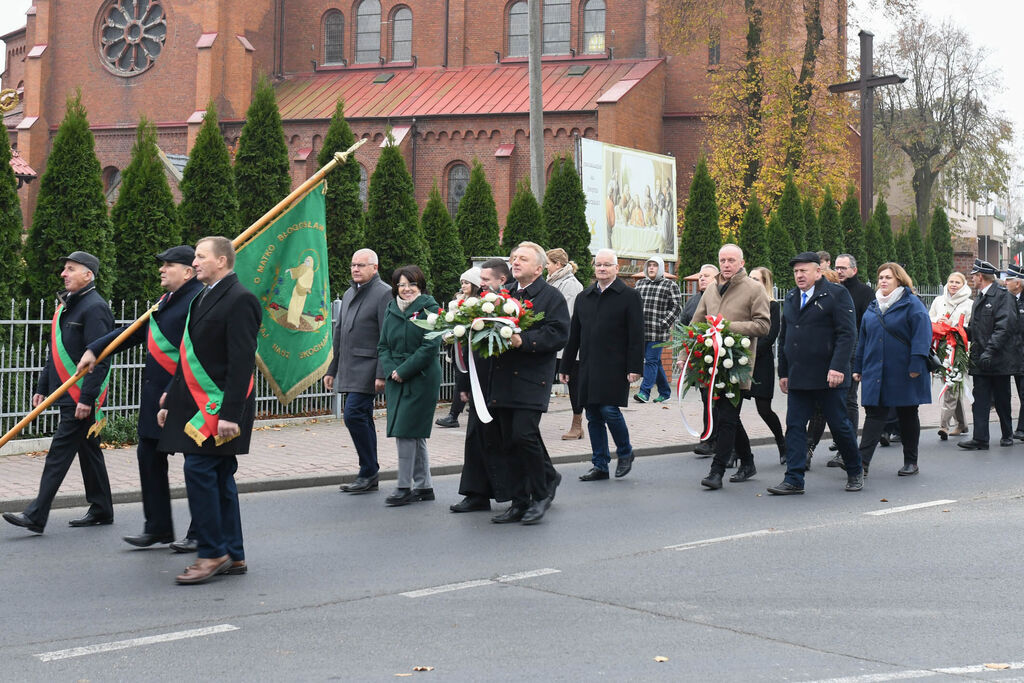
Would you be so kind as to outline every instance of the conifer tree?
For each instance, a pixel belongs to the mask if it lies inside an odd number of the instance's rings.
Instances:
[[[353,155],[327,175],[326,212],[326,230],[330,283],[334,293],[341,293],[349,286],[351,278],[351,255],[359,249],[366,247],[363,208],[359,193],[360,167]],[[344,116],[344,102],[339,99],[318,157],[318,163],[321,168],[331,160],[336,153],[345,151],[355,143],[355,138]]]
[[[754,267],[764,266],[774,270],[774,264],[771,260],[771,255],[764,217],[755,192],[752,191],[739,228],[738,244],[743,252],[748,271]]]
[[[133,301],[153,301],[161,295],[160,278],[153,256],[168,248],[179,244],[181,235],[175,204],[158,151],[156,127],[144,117],[140,121],[130,163],[123,171],[118,199],[111,213],[111,220],[117,268],[117,276],[112,291],[114,300]]]
[[[524,241],[531,241],[541,245],[549,245],[549,239],[544,223],[543,213],[530,188],[528,183],[525,179],[517,183],[517,189],[506,218],[504,230],[502,234],[502,252],[508,252],[516,245]]]
[[[259,80],[241,132],[234,166],[237,196],[244,199],[238,205],[243,230],[249,227],[289,194],[291,186],[287,145],[273,87],[264,75]]]
[[[684,214],[684,222],[678,253],[679,273],[681,277],[697,272],[704,263],[718,264],[718,252],[722,244],[718,223],[719,217],[714,182],[708,170],[706,160],[701,157],[695,170]]]
[[[864,229],[862,223],[856,190],[851,184],[847,190],[846,196],[840,210],[840,223],[843,229],[845,252],[853,255],[858,262],[865,260],[866,254]],[[834,254],[834,258],[839,254]]]
[[[499,228],[495,203],[491,187],[487,180],[482,166],[479,161],[474,160],[465,192],[456,212],[455,222],[465,256],[469,258],[495,256],[502,252],[499,246]]]
[[[98,292],[109,297],[116,273],[110,223],[103,188],[100,165],[94,151],[94,141],[80,93],[67,99],[65,117],[55,137],[40,184],[35,212],[25,251],[28,295],[32,298],[50,299],[64,287],[59,276],[61,268],[58,259],[71,251],[80,250],[94,254],[100,261],[100,271],[96,281]]]
[[[904,232],[908,235],[908,239],[913,255],[913,261],[915,269],[911,274],[915,284],[928,284],[929,277],[928,272],[929,269],[927,261],[921,232],[916,219],[911,219],[904,227]]]
[[[204,120],[184,170],[179,187],[183,198],[177,209],[182,243],[193,245],[204,236],[235,236],[241,232],[241,226],[234,174],[229,153],[218,125],[218,115],[212,100],[207,106]]]
[[[542,245],[549,249],[559,247],[565,249],[570,259],[578,265],[577,277],[586,287],[593,278],[593,258],[590,251],[591,236],[585,216],[586,201],[581,181],[571,157],[567,156],[555,160],[542,204],[545,228],[548,234],[548,245]]]
[[[903,229],[895,240],[895,250],[898,257],[893,261],[901,264],[910,276],[914,283],[918,284],[917,273],[917,265],[915,261],[913,248],[909,231]]]
[[[810,248],[807,241],[807,232],[803,210],[799,193],[793,178],[793,173],[788,173],[785,185],[776,210],[784,227],[790,234],[794,248],[797,253],[805,251]]]
[[[454,297],[460,286],[460,276],[467,266],[467,262],[455,225],[435,183],[421,217],[422,231],[431,251],[432,280],[435,299],[442,304]]]
[[[936,266],[941,278],[940,283],[944,283],[946,278],[953,270],[954,266],[952,238],[948,217],[943,207],[937,207],[933,213],[929,229],[929,240],[933,247],[936,257]]]
[[[806,233],[806,241],[807,249],[811,251],[816,251],[821,250],[822,238],[816,210],[815,211],[813,200],[809,197],[805,197],[802,203]]]
[[[5,139],[0,144],[0,264],[4,264],[0,269],[0,313],[5,311],[9,314],[8,306],[12,298],[21,297],[24,280],[25,269],[22,257],[22,236],[23,222],[17,190],[17,183],[13,170],[10,165],[11,149]]]
[[[826,188],[821,207],[819,211],[819,221],[822,237],[821,250],[828,251],[832,258],[845,251],[845,241],[840,221],[836,202],[833,197],[830,186]]]
[[[927,279],[925,284],[929,286],[934,286],[943,282],[938,272],[936,255],[934,247],[929,239],[924,239],[924,249],[925,259],[928,265],[927,272]]]
[[[887,204],[881,195],[876,203],[874,214],[875,220],[885,246],[885,258],[879,264],[888,261],[898,262],[898,257],[895,244],[896,240],[892,229],[891,220],[888,214]]]
[[[877,279],[877,269],[883,263],[888,261],[888,248],[883,239],[875,214],[872,214],[865,228],[865,258],[863,263],[859,265],[859,273],[861,281],[874,283]]]
[[[381,152],[376,168],[371,177],[368,192],[368,210],[366,216],[366,242],[378,254],[380,278],[389,284],[392,272],[397,267],[410,264],[420,266],[429,281],[430,277],[430,252],[420,224],[414,194],[413,181],[405,165],[404,160],[389,131],[387,144]]]
[[[795,286],[791,267],[788,262],[797,254],[794,248],[788,231],[783,226],[779,214],[776,210],[771,216],[767,225],[767,238],[770,257],[771,269],[773,273],[775,282],[780,292],[784,292]]]

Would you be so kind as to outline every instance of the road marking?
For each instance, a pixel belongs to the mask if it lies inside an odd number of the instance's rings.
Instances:
[[[755,531],[708,539],[673,545],[666,546],[662,549],[669,550],[686,550],[729,541],[761,536],[776,533],[769,529],[763,529]]]
[[[540,569],[499,576],[493,579],[484,579],[472,580],[416,590],[401,593],[400,595],[410,598],[418,598],[448,592],[472,588],[500,583],[504,583],[553,574],[562,572],[561,570],[549,568]]]
[[[949,675],[990,672],[1024,669],[1024,662],[1008,662],[1008,669],[998,670],[989,668],[985,664],[981,664],[959,667],[954,667],[912,670],[847,677],[824,679],[817,680],[812,683],[884,683],[890,681],[929,677],[938,674],[945,674]]]
[[[239,627],[228,624],[224,624],[215,626],[118,641],[43,653],[34,655],[41,661],[46,662],[66,659],[93,654],[113,651],[154,644],[198,637],[239,630]]]
[[[954,500],[937,500],[927,502],[890,508],[872,511],[863,514],[873,516],[878,516],[902,512],[955,503],[958,501]]]

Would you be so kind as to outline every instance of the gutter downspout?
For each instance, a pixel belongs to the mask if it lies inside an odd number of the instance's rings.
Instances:
[[[448,48],[449,30],[450,8],[450,0],[445,0],[444,5],[443,45],[442,67],[447,69],[448,63]]]

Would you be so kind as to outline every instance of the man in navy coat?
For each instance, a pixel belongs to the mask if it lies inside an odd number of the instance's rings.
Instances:
[[[196,550],[195,536],[191,528],[185,538],[175,542],[174,536],[168,476],[168,453],[156,448],[162,432],[156,420],[162,394],[170,382],[177,364],[179,348],[191,301],[203,287],[196,278],[192,264],[196,254],[192,246],[184,245],[170,248],[155,256],[159,263],[161,286],[168,292],[159,299],[147,325],[141,327],[114,351],[121,351],[145,343],[148,351],[142,378],[142,387],[137,430],[139,438],[137,452],[145,522],[142,534],[123,537],[126,542],[137,547],[147,547],[168,542],[177,552],[191,552]],[[126,328],[120,328],[89,343],[77,369],[88,368],[91,373],[98,355]]]
[[[820,405],[827,423],[836,439],[848,476],[846,491],[860,491],[863,486],[863,473],[854,430],[845,411],[846,395],[850,385],[850,364],[856,338],[854,303],[847,289],[822,277],[819,256],[813,252],[803,252],[790,261],[797,287],[789,291],[784,301],[779,346],[778,372],[780,388],[788,397],[786,445],[787,471],[783,482],[766,490],[773,495],[803,494],[807,460],[806,425],[816,405]]]

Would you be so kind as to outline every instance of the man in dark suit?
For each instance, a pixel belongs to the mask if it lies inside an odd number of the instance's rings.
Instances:
[[[804,474],[807,464],[806,425],[816,405],[820,405],[828,425],[836,439],[847,473],[846,491],[860,491],[863,487],[863,472],[855,434],[845,411],[845,398],[849,387],[851,362],[856,337],[854,303],[846,288],[832,283],[822,276],[819,257],[815,252],[803,252],[791,260],[796,286],[785,297],[779,343],[778,375],[781,390],[788,395],[786,445],[787,469],[784,481],[766,490],[773,495],[803,494],[804,490]]]
[[[37,497],[22,513],[5,512],[2,517],[10,523],[38,534],[43,533],[53,500],[77,453],[90,509],[83,517],[68,522],[73,527],[113,524],[113,505],[108,476],[99,440],[100,425],[97,414],[105,398],[109,361],[98,365],[100,371],[82,378],[56,402],[60,412],[60,420],[47,454]],[[87,341],[106,334],[113,328],[113,316],[108,304],[94,288],[100,265],[99,260],[87,252],[75,251],[63,259],[64,265],[61,275],[65,288],[51,327],[51,339],[44,368],[38,379],[32,405],[37,406],[64,382],[76,373],[76,365],[84,352]]]
[[[159,263],[161,286],[168,292],[158,300],[156,309],[151,315],[148,323],[123,342],[116,352],[146,343],[147,356],[142,378],[142,386],[137,430],[139,438],[137,452],[145,522],[142,534],[123,537],[126,542],[137,547],[147,547],[160,543],[171,543],[171,547],[178,552],[194,552],[196,548],[195,534],[191,528],[185,538],[175,542],[168,477],[168,453],[160,451],[157,446],[162,431],[156,420],[160,407],[160,397],[169,384],[177,367],[180,345],[191,301],[204,286],[196,278],[192,264],[195,258],[195,250],[192,246],[184,245],[171,248],[155,256]],[[90,343],[77,367],[93,371],[98,355],[126,329],[120,328]]]
[[[508,289],[514,298],[532,301],[533,310],[545,316],[529,329],[513,335],[510,340],[512,348],[493,360],[491,375],[492,392],[487,405],[498,425],[501,448],[501,488],[508,493],[513,503],[504,513],[493,518],[492,522],[535,524],[542,519],[552,501],[557,479],[545,465],[546,451],[539,429],[540,416],[547,410],[555,371],[557,351],[563,348],[568,338],[569,322],[568,307],[562,294],[540,277],[547,260],[543,248],[533,242],[523,242],[513,249],[511,256],[511,271],[515,280]]]
[[[968,329],[971,366],[969,372],[973,379],[973,407],[974,436],[971,440],[957,442],[959,447],[969,450],[987,450],[989,446],[989,427],[990,411],[994,403],[1001,429],[1000,447],[1013,446],[1013,430],[1010,397],[1010,377],[1015,371],[1018,351],[1015,303],[1007,290],[996,282],[997,271],[993,265],[976,258],[971,274],[972,284],[976,293]]]
[[[645,339],[643,304],[639,293],[618,279],[618,260],[614,250],[602,249],[595,256],[596,282],[583,290],[576,300],[571,321],[569,339],[563,354],[560,380],[567,384],[574,364],[579,375],[580,402],[585,408],[592,451],[592,468],[579,479],[583,481],[609,480],[610,455],[607,432],[611,432],[617,451],[616,479],[630,473],[634,457],[627,425],[620,408],[628,405],[630,384],[640,379],[644,367]],[[579,365],[572,362],[578,351]]]
[[[358,455],[360,468],[356,480],[340,487],[342,491],[359,494],[378,490],[378,470],[377,437],[373,419],[374,396],[385,389],[384,372],[378,359],[377,348],[387,306],[393,299],[392,288],[378,276],[378,255],[370,249],[361,249],[352,254],[351,267],[352,284],[343,296],[340,314],[334,329],[334,352],[332,361],[324,377],[325,388],[346,394],[344,409],[344,422]]]
[[[243,574],[246,570],[237,488],[234,479],[238,455],[248,453],[255,410],[253,386],[258,333],[263,313],[258,299],[242,285],[233,270],[235,254],[231,241],[223,237],[208,237],[197,242],[194,266],[197,279],[207,286],[192,300],[182,341],[180,360],[158,415],[158,424],[164,428],[157,447],[159,451],[185,453],[184,473],[193,526],[198,539],[198,560],[175,579],[182,584],[199,584],[219,574]]]

